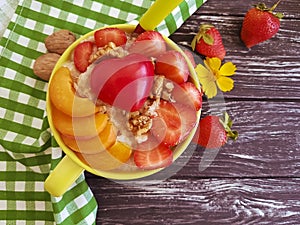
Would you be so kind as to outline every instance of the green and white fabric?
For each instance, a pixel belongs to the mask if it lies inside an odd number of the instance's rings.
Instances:
[[[149,8],[153,1],[149,0],[132,0],[114,1],[100,0],[96,1],[88,0],[66,0],[62,1],[44,0],[1,0],[0,21],[0,45],[0,190],[0,224],[94,224],[97,210],[97,203],[82,174],[67,192],[60,198],[50,196],[44,189],[44,180],[62,157],[62,152],[55,141],[50,132],[45,109],[46,104],[45,100],[47,88],[47,82],[42,81],[33,74],[32,66],[36,58],[45,52],[44,39],[55,31],[61,29],[71,30],[78,37],[96,28],[111,24],[132,23],[136,24],[140,16]],[[199,7],[203,4],[203,0],[186,0],[178,7],[156,29],[167,36],[173,32]]]

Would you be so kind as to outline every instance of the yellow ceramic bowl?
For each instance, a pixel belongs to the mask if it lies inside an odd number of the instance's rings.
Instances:
[[[145,177],[154,174],[162,169],[150,170],[138,170],[130,172],[110,171],[95,170],[79,159],[75,153],[69,148],[63,142],[59,132],[55,128],[52,119],[52,107],[49,96],[49,92],[48,90],[46,100],[47,114],[51,130],[58,144],[66,155],[60,163],[56,167],[52,173],[48,177],[45,182],[45,187],[48,192],[55,196],[61,196],[84,170],[99,176],[112,179],[123,180],[130,180]],[[52,73],[52,75],[67,61],[70,59],[73,49],[82,41],[93,35],[96,30],[88,33],[77,40],[66,50],[57,63]],[[164,37],[170,47],[182,53],[186,59],[190,70],[190,74],[197,88],[201,88],[194,69],[188,58],[176,44],[168,38]],[[191,141],[195,133],[198,123],[191,132],[184,142],[177,146],[174,152],[174,160],[176,160],[185,150]],[[117,27],[129,33],[133,32],[135,25],[122,24],[124,25],[114,25],[110,27]],[[200,110],[197,114],[198,122],[200,117]],[[52,79],[50,78],[49,85]]]

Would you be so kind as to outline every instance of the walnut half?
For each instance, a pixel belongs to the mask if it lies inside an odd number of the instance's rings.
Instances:
[[[53,69],[55,65],[60,57],[60,55],[55,53],[47,53],[38,57],[35,61],[33,67],[33,71],[35,75],[46,81],[48,81],[51,75]]]
[[[54,53],[60,54],[61,55],[76,39],[75,35],[70,31],[66,30],[59,30],[48,36],[45,40],[45,45],[48,51]]]

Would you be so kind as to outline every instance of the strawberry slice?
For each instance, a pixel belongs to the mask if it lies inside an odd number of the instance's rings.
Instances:
[[[166,43],[164,39],[160,33],[156,31],[145,31],[138,36],[135,41],[131,46],[129,50],[129,52],[134,53],[140,53],[145,55],[149,57],[155,57],[162,53],[166,51]]]
[[[85,72],[90,63],[89,60],[91,55],[93,51],[93,42],[87,41],[79,44],[78,44],[74,50],[74,64],[78,71],[79,70],[81,72]]]
[[[180,85],[176,85],[172,93],[174,98],[176,102],[187,105],[193,108],[197,111],[202,107],[202,92],[199,91],[193,83],[189,82],[185,82]]]
[[[173,160],[173,153],[171,149],[163,145],[160,145],[155,148],[150,150],[151,151],[140,151],[136,150],[133,157],[135,163],[138,168],[150,170],[151,169],[165,168],[171,164]]]
[[[195,109],[182,104],[180,104],[176,103],[178,104],[174,104],[180,116],[181,122],[181,133],[180,137],[179,142],[182,142],[189,134],[196,124],[197,120],[197,117]]]
[[[112,42],[117,46],[125,45],[127,41],[127,37],[125,32],[122,30],[118,28],[105,28],[103,29],[97,30],[94,34],[94,39],[97,46],[98,47],[103,47],[109,43],[110,42]]]
[[[195,59],[192,52],[191,51],[187,49],[183,49],[184,52],[189,59],[194,69],[197,65],[195,61]]]
[[[189,74],[189,69],[186,61],[184,57],[181,53],[174,50],[171,50],[161,54],[157,57],[155,70],[156,74],[164,75],[166,78],[171,80],[179,84],[186,82],[188,78]]]
[[[165,101],[161,100],[161,102],[158,109],[156,109],[158,116],[152,119],[152,125],[151,132],[156,138],[159,142],[168,147],[174,146],[178,144],[185,139],[195,125],[197,120],[196,114],[196,110],[192,108],[182,104],[176,103],[172,103]]]
[[[148,134],[148,137],[147,141],[136,144],[133,148],[134,150],[143,151],[149,151],[156,148],[161,144],[159,142],[151,133],[150,131]]]
[[[181,134],[181,121],[180,116],[178,112],[172,103],[165,101],[161,100],[159,107],[156,111],[158,115],[152,119],[152,126],[151,130],[152,134],[156,137],[159,142],[162,143],[168,147],[173,146],[174,146],[179,143],[180,138]]]

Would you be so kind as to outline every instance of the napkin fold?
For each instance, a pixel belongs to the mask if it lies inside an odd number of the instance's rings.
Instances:
[[[95,224],[97,209],[97,203],[82,174],[62,197],[52,197],[44,189],[44,181],[49,173],[62,158],[62,152],[51,133],[47,119],[45,98],[48,84],[33,74],[32,67],[36,58],[45,52],[44,39],[55,31],[61,29],[67,29],[73,32],[78,37],[92,30],[106,25],[126,23],[137,24],[140,17],[150,6],[154,2],[150,0],[134,0],[112,1],[100,0],[96,1],[88,0],[66,0],[62,1],[42,0],[5,0],[1,6],[0,15],[3,19],[0,23],[0,46],[0,191],[0,224]],[[206,0],[185,0],[157,27],[158,31],[167,36],[174,32],[183,22],[203,4]],[[8,13],[16,9],[11,17]]]

